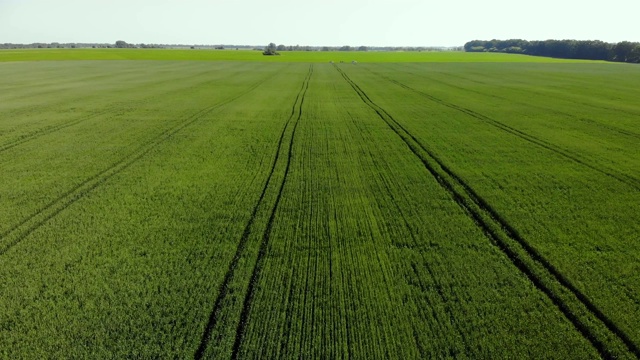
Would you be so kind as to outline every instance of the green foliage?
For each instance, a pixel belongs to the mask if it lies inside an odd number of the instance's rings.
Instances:
[[[517,39],[510,40],[494,40],[488,41],[476,40],[468,42],[463,46],[466,52],[491,52],[520,53],[537,56],[573,59],[598,60],[604,60],[622,62],[640,62],[633,49],[640,47],[640,43],[634,43],[626,41],[614,44],[611,44],[600,41],[555,40],[537,41],[529,41]]]
[[[275,43],[270,43],[265,49],[263,53],[263,55],[280,55],[276,50],[277,48]]]
[[[507,63],[532,57],[502,54],[379,54],[372,51],[345,55],[361,64],[164,61],[111,61],[7,62],[0,64],[0,161],[3,174],[0,191],[0,358],[339,358],[346,354],[358,358],[634,358],[633,345],[640,344],[638,292],[640,213],[640,135],[637,129],[640,70],[636,66],[589,63]],[[230,54],[263,58],[259,51],[114,51],[26,52],[25,58],[103,56],[223,59]],[[340,60],[335,52],[285,53],[296,61]],[[365,63],[365,62],[420,59],[434,63]]]
[[[179,60],[208,61],[230,61],[327,63],[332,60],[336,62],[342,61],[349,62],[355,59],[359,62],[389,63],[426,62],[448,63],[453,62],[485,62],[550,63],[573,63],[582,61],[527,56],[512,54],[502,54],[472,53],[457,51],[440,52],[368,51],[327,51],[303,51],[287,51],[278,56],[263,56],[261,51],[239,50],[203,50],[197,51],[169,49],[101,49],[50,49],[0,50],[0,62],[19,61],[102,60],[154,60],[175,61]]]
[[[132,45],[127,43],[126,42],[122,40],[118,40],[117,42],[116,40],[115,47],[118,48],[127,48],[132,47]]]

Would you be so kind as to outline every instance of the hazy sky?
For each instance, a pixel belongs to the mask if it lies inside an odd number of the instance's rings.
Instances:
[[[640,42],[640,4],[638,0],[585,1],[581,0],[438,0],[311,0],[181,0],[0,0],[0,43],[64,42],[89,42],[112,43],[119,39],[132,43],[233,44],[263,45],[272,42],[289,45],[447,46],[456,46],[475,39],[498,39],[521,38],[529,40],[562,39],[595,39],[611,42],[626,40]]]

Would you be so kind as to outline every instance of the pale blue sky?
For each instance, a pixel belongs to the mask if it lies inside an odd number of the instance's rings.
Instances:
[[[260,1],[256,0],[108,0],[0,0],[0,43],[64,42],[89,42],[112,43],[120,39],[132,43],[231,44],[263,45],[270,42],[291,45],[449,46],[459,46],[470,40],[521,38],[532,40],[559,39],[596,39],[611,42],[626,40],[640,41],[639,13],[640,7],[638,0],[614,0],[593,2],[573,0],[508,1],[504,0],[393,0],[325,0],[321,1],[287,0]]]

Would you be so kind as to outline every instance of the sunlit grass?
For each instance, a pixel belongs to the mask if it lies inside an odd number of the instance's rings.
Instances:
[[[364,52],[318,51],[283,51],[277,56],[264,56],[261,51],[253,50],[207,50],[195,49],[191,50],[175,49],[24,49],[20,50],[0,50],[0,62],[13,61],[79,60],[184,60],[207,61],[251,61],[274,62],[349,62],[353,61],[362,62],[509,62],[524,63],[528,62],[543,63],[569,63],[586,62],[582,60],[555,59],[514,54],[488,53],[470,53],[449,51],[439,52],[435,51],[411,52],[395,52],[373,51]]]

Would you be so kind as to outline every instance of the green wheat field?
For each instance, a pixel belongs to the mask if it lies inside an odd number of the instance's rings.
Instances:
[[[0,359],[70,358],[253,358],[454,359],[640,358],[640,82],[639,65],[537,58],[518,55],[449,52],[397,53],[286,52],[269,58],[254,50],[0,50]]]

